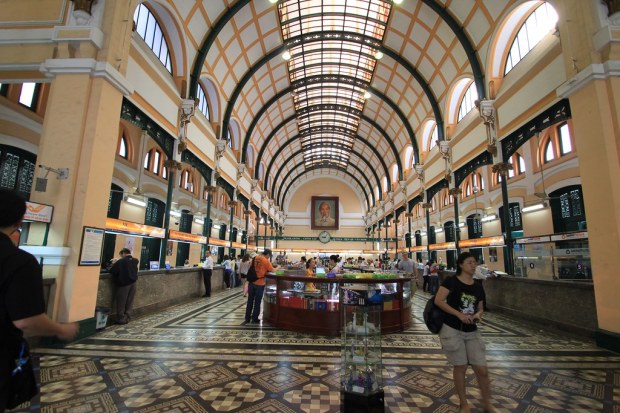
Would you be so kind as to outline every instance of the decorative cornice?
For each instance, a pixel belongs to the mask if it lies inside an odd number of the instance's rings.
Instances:
[[[39,70],[49,77],[54,77],[60,74],[89,74],[93,77],[100,77],[105,79],[125,96],[129,96],[133,93],[134,89],[130,82],[119,72],[107,62],[101,62],[88,58],[78,58],[74,59],[48,59],[40,65]]]
[[[596,80],[604,80],[610,77],[616,77],[620,76],[620,61],[616,60],[609,60],[602,64],[593,64],[586,67],[575,76],[573,78],[569,79],[556,89],[556,92],[559,98],[567,98],[575,94],[581,89]]]

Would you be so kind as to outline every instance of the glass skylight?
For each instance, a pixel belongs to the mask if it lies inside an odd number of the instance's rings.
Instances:
[[[354,142],[365,101],[364,95],[370,86],[376,63],[375,55],[381,44],[391,9],[391,2],[380,0],[284,0],[278,6],[283,38],[289,54],[288,67],[298,124],[306,167],[317,165],[336,165],[346,167]]]

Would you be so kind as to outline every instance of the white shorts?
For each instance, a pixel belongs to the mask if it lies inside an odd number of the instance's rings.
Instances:
[[[440,339],[442,346],[446,353],[447,358],[450,364],[454,366],[470,365],[481,366],[487,366],[485,351],[486,347],[479,331],[465,332],[455,329],[443,323],[440,333]]]

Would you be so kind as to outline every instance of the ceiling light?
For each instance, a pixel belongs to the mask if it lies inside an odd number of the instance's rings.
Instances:
[[[384,56],[383,52],[379,51],[377,51],[374,56],[376,58],[374,59],[380,60]]]
[[[181,217],[181,213],[180,212],[171,210],[170,212],[170,216],[177,217],[177,218]]]
[[[204,220],[199,218],[195,218],[194,221],[196,223],[200,225],[204,225]]]
[[[370,99],[372,95],[368,92],[365,92],[364,95],[364,99]]]
[[[458,224],[459,228],[465,227],[464,226],[466,225],[462,222],[459,222],[459,226]]]
[[[438,227],[436,228],[435,229],[435,233],[438,233],[443,232],[443,229],[439,227]]]
[[[398,5],[402,3],[404,1],[402,0],[393,0],[394,4]]]
[[[129,196],[126,198],[126,202],[142,207],[146,207],[146,202],[144,202],[144,200],[137,198]]]
[[[269,2],[273,4],[277,3],[278,0],[269,0]],[[398,0],[401,1],[403,0]]]
[[[498,217],[496,216],[498,215],[492,214],[482,217],[481,220],[482,222],[486,222],[494,220]]]
[[[291,55],[289,51],[288,50],[286,51],[282,54],[282,58],[287,61],[291,59]]]
[[[522,210],[523,214],[524,213],[530,212],[546,208],[547,206],[548,205],[544,202],[541,202],[539,203],[534,204],[524,207]]]
[[[213,229],[219,229],[222,227],[218,224],[214,224],[213,227]]]

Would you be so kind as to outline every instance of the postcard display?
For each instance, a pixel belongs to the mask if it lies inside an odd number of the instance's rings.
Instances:
[[[344,284],[341,288],[340,300],[342,314],[341,387],[341,407],[343,412],[384,412],[384,395],[382,373],[381,335],[381,321],[382,303],[381,288],[376,284]]]

